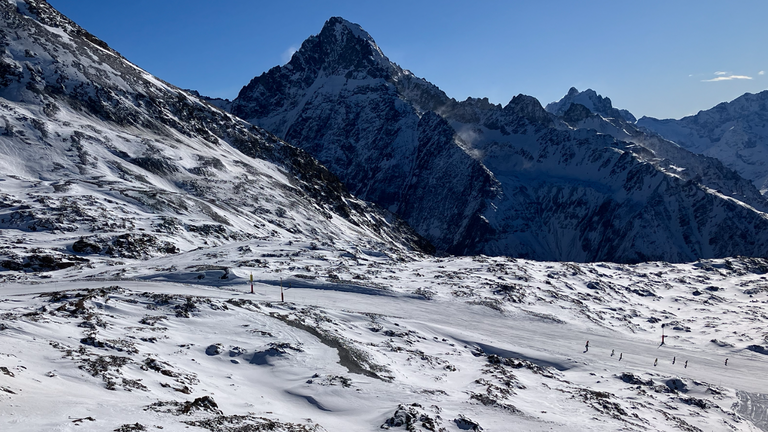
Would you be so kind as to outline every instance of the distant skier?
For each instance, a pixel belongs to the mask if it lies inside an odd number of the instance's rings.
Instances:
[[[611,356],[612,358],[615,354],[615,351],[616,350],[612,349]]]
[[[673,357],[673,361],[672,364],[674,365],[676,362],[676,357]]]
[[[729,365],[728,364],[728,358],[726,358],[725,361],[725,366]]]
[[[621,361],[623,357],[623,353],[620,353],[619,361]]]
[[[687,368],[688,362],[688,360],[686,360],[685,363],[685,368]]]
[[[654,366],[657,366],[658,362],[658,358],[656,358],[654,362]]]
[[[588,352],[589,346],[589,342],[587,339],[585,346],[585,352]]]

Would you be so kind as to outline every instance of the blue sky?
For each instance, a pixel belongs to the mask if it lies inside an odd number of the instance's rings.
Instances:
[[[544,105],[562,97],[572,85],[581,90],[591,88],[639,117],[680,118],[742,95],[768,89],[768,0],[738,1],[682,0],[614,1],[404,1],[370,2],[366,1],[148,0],[116,1],[94,0],[48,0],[52,5],[144,69],[179,87],[195,89],[209,96],[233,98],[250,79],[274,66],[285,63],[306,37],[318,33],[330,16],[341,16],[366,28],[390,59],[440,87],[450,96],[463,101],[468,96],[489,98],[493,102],[505,104],[520,92],[536,97]]]

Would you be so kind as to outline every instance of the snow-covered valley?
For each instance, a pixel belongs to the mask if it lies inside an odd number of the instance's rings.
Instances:
[[[5,275],[0,306],[2,430],[147,430],[162,429],[255,430],[377,430],[383,428],[418,430],[496,430],[766,430],[766,387],[768,264],[764,260],[734,259],[682,264],[650,263],[640,265],[551,263],[498,258],[398,258],[363,250],[318,248],[309,244],[264,241],[195,251],[150,261],[111,259],[38,275]],[[663,323],[666,339],[660,346]],[[251,295],[249,278],[256,280]]]

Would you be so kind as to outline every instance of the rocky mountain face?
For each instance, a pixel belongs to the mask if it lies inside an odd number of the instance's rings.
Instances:
[[[422,94],[424,84],[394,65],[383,55],[370,36],[358,26],[338,18],[330,20],[320,33],[306,40],[287,65],[274,68],[245,87],[233,102],[232,113],[268,130],[308,151],[339,175],[352,193],[363,199],[373,201],[405,218],[416,230],[426,236],[440,249],[462,252],[476,250],[472,245],[491,228],[482,216],[489,202],[499,194],[497,183],[480,162],[461,148],[454,131],[445,119],[433,113],[425,115],[413,107],[411,102],[398,97],[399,90],[392,81],[396,77],[407,92],[409,85],[429,104],[429,97],[446,98],[437,88],[429,88],[435,94]]]
[[[591,89],[581,92],[572,87],[560,101],[547,104],[547,110],[559,117],[558,127],[562,129],[590,129],[636,145],[632,150],[637,156],[652,164],[658,169],[688,181],[694,181],[719,193],[742,202],[764,212],[768,207],[765,197],[760,192],[751,182],[732,169],[725,166],[719,159],[690,151],[652,131],[636,125],[633,116],[627,111],[614,108],[609,98],[604,98]],[[574,101],[586,99],[600,101],[591,108]],[[565,110],[561,108],[565,106],[569,107]]]
[[[579,102],[586,98],[572,93],[573,100],[560,117],[547,112],[535,98],[519,95],[503,106],[472,98],[459,102],[446,96],[440,89],[388,60],[368,33],[359,26],[339,18],[331,18],[317,35],[306,40],[287,65],[274,68],[251,81],[232,103],[231,112],[312,153],[329,168],[358,196],[376,202],[401,216],[440,249],[455,254],[509,255],[545,260],[634,262],[648,260],[682,261],[734,255],[765,256],[768,251],[767,217],[750,204],[750,191],[742,192],[726,181],[720,192],[694,175],[680,175],[672,162],[665,164],[645,146],[621,140],[588,128],[573,127],[569,123],[588,119],[591,110]],[[591,107],[628,124],[632,114],[613,109],[609,100],[590,93],[585,96]]]
[[[660,135],[693,152],[716,158],[745,178],[750,180],[764,194],[768,193],[768,129],[768,90],[755,94],[747,93],[730,102],[721,103],[713,108],[679,120],[669,119],[662,120],[649,117],[644,117],[637,121],[637,125]]]
[[[399,254],[431,247],[389,212],[352,197],[339,180],[309,154],[141,70],[41,0],[0,1],[0,181],[0,266],[16,270],[46,270],[81,264],[100,257],[147,258],[205,246],[264,238],[332,245],[339,248],[389,250]]]

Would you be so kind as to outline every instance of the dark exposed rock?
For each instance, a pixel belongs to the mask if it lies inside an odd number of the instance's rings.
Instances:
[[[423,406],[417,403],[414,403],[409,405],[399,404],[393,415],[384,422],[381,426],[382,429],[402,428],[410,432],[435,431],[433,432],[445,431],[445,429],[440,427],[441,419],[439,415],[429,415],[426,411]]]
[[[78,253],[93,254],[98,254],[102,250],[101,246],[95,243],[89,241],[83,238],[81,238],[74,243],[73,242],[72,249],[73,251]]]
[[[130,424],[126,424],[122,425],[116,429],[114,429],[114,432],[132,432],[145,431],[147,430],[145,426],[137,422],[138,423]]]
[[[223,351],[223,345],[219,344],[214,344],[209,346],[208,346],[205,351],[206,355],[211,356],[220,355]]]
[[[632,373],[624,372],[618,377],[624,382],[632,385],[636,385],[653,386],[654,384],[653,380],[649,379],[650,380],[644,380],[638,376]]]
[[[563,115],[563,119],[567,122],[572,123],[576,123],[584,120],[588,118],[593,114],[588,108],[583,105],[576,103],[572,103]]]
[[[189,414],[195,411],[206,411],[221,414],[217,404],[212,397],[208,396],[202,396],[190,402],[185,402],[183,406],[181,407],[180,412],[184,414]]]
[[[479,424],[479,423],[463,415],[458,415],[460,416],[453,421],[459,429],[463,430],[467,430],[475,432],[476,431],[482,431],[483,429]]]

